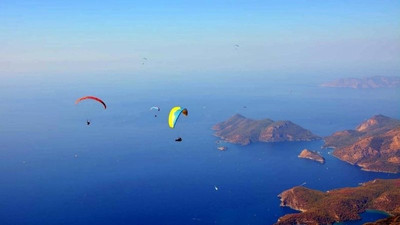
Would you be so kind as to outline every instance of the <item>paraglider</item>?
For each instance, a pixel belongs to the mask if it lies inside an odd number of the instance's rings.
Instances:
[[[150,108],[150,111],[155,110],[160,111],[160,107],[156,106],[154,106]],[[154,114],[154,117],[157,117],[157,114]]]
[[[169,127],[173,129],[175,126],[181,114],[183,114],[185,116],[189,115],[188,114],[188,110],[186,108],[182,108],[179,106],[174,106],[170,111],[168,121]],[[174,140],[177,142],[181,142],[183,138],[179,137]]]
[[[142,58],[143,62],[142,60],[142,65],[146,64],[145,63],[148,59],[145,57]]]
[[[97,97],[91,96],[85,96],[83,97],[82,97],[76,100],[75,103],[76,104],[77,104],[84,100],[93,100],[98,102],[101,103],[105,110],[107,107],[104,101]],[[91,123],[92,122],[88,119],[87,118],[86,125],[88,125],[88,127]]]

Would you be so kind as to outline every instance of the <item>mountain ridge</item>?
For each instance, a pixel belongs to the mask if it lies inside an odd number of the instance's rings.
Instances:
[[[343,78],[320,84],[321,87],[347,88],[360,89],[365,89],[386,88],[393,88],[400,87],[400,77],[394,76],[371,76],[373,77],[355,78]]]

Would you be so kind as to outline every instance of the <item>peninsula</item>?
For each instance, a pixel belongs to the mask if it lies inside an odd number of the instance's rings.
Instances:
[[[281,200],[281,206],[291,208],[300,211],[299,213],[288,214],[278,219],[278,222],[274,225],[305,224],[310,225],[327,224],[331,224],[335,222],[339,222],[360,219],[359,214],[368,209],[383,211],[394,216],[393,219],[397,219],[400,214],[400,179],[378,179],[363,184],[358,187],[345,188],[337,189],[325,192],[310,189],[302,186],[298,186],[285,191],[278,195]]]
[[[325,138],[325,143],[324,147],[330,147],[335,148],[333,155],[351,164],[360,166],[363,170],[379,172],[398,173],[400,172],[400,121],[398,120],[381,115],[376,115],[357,126],[355,130],[348,130],[336,132],[330,136]]]

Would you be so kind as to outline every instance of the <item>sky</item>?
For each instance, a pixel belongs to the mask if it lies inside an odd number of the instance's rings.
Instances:
[[[20,0],[1,0],[0,5],[0,75],[26,74],[137,73],[143,72],[156,73],[199,73],[203,72],[216,73],[253,73],[257,72],[341,74],[345,76],[388,75],[400,75],[400,1],[377,0],[343,1],[310,0],[242,1],[146,1],[120,0],[112,1],[98,0],[94,1]]]

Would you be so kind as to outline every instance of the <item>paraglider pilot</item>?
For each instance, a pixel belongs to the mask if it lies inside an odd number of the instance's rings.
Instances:
[[[182,140],[181,136],[180,138],[179,136],[178,138],[174,140],[177,142],[181,142]]]

